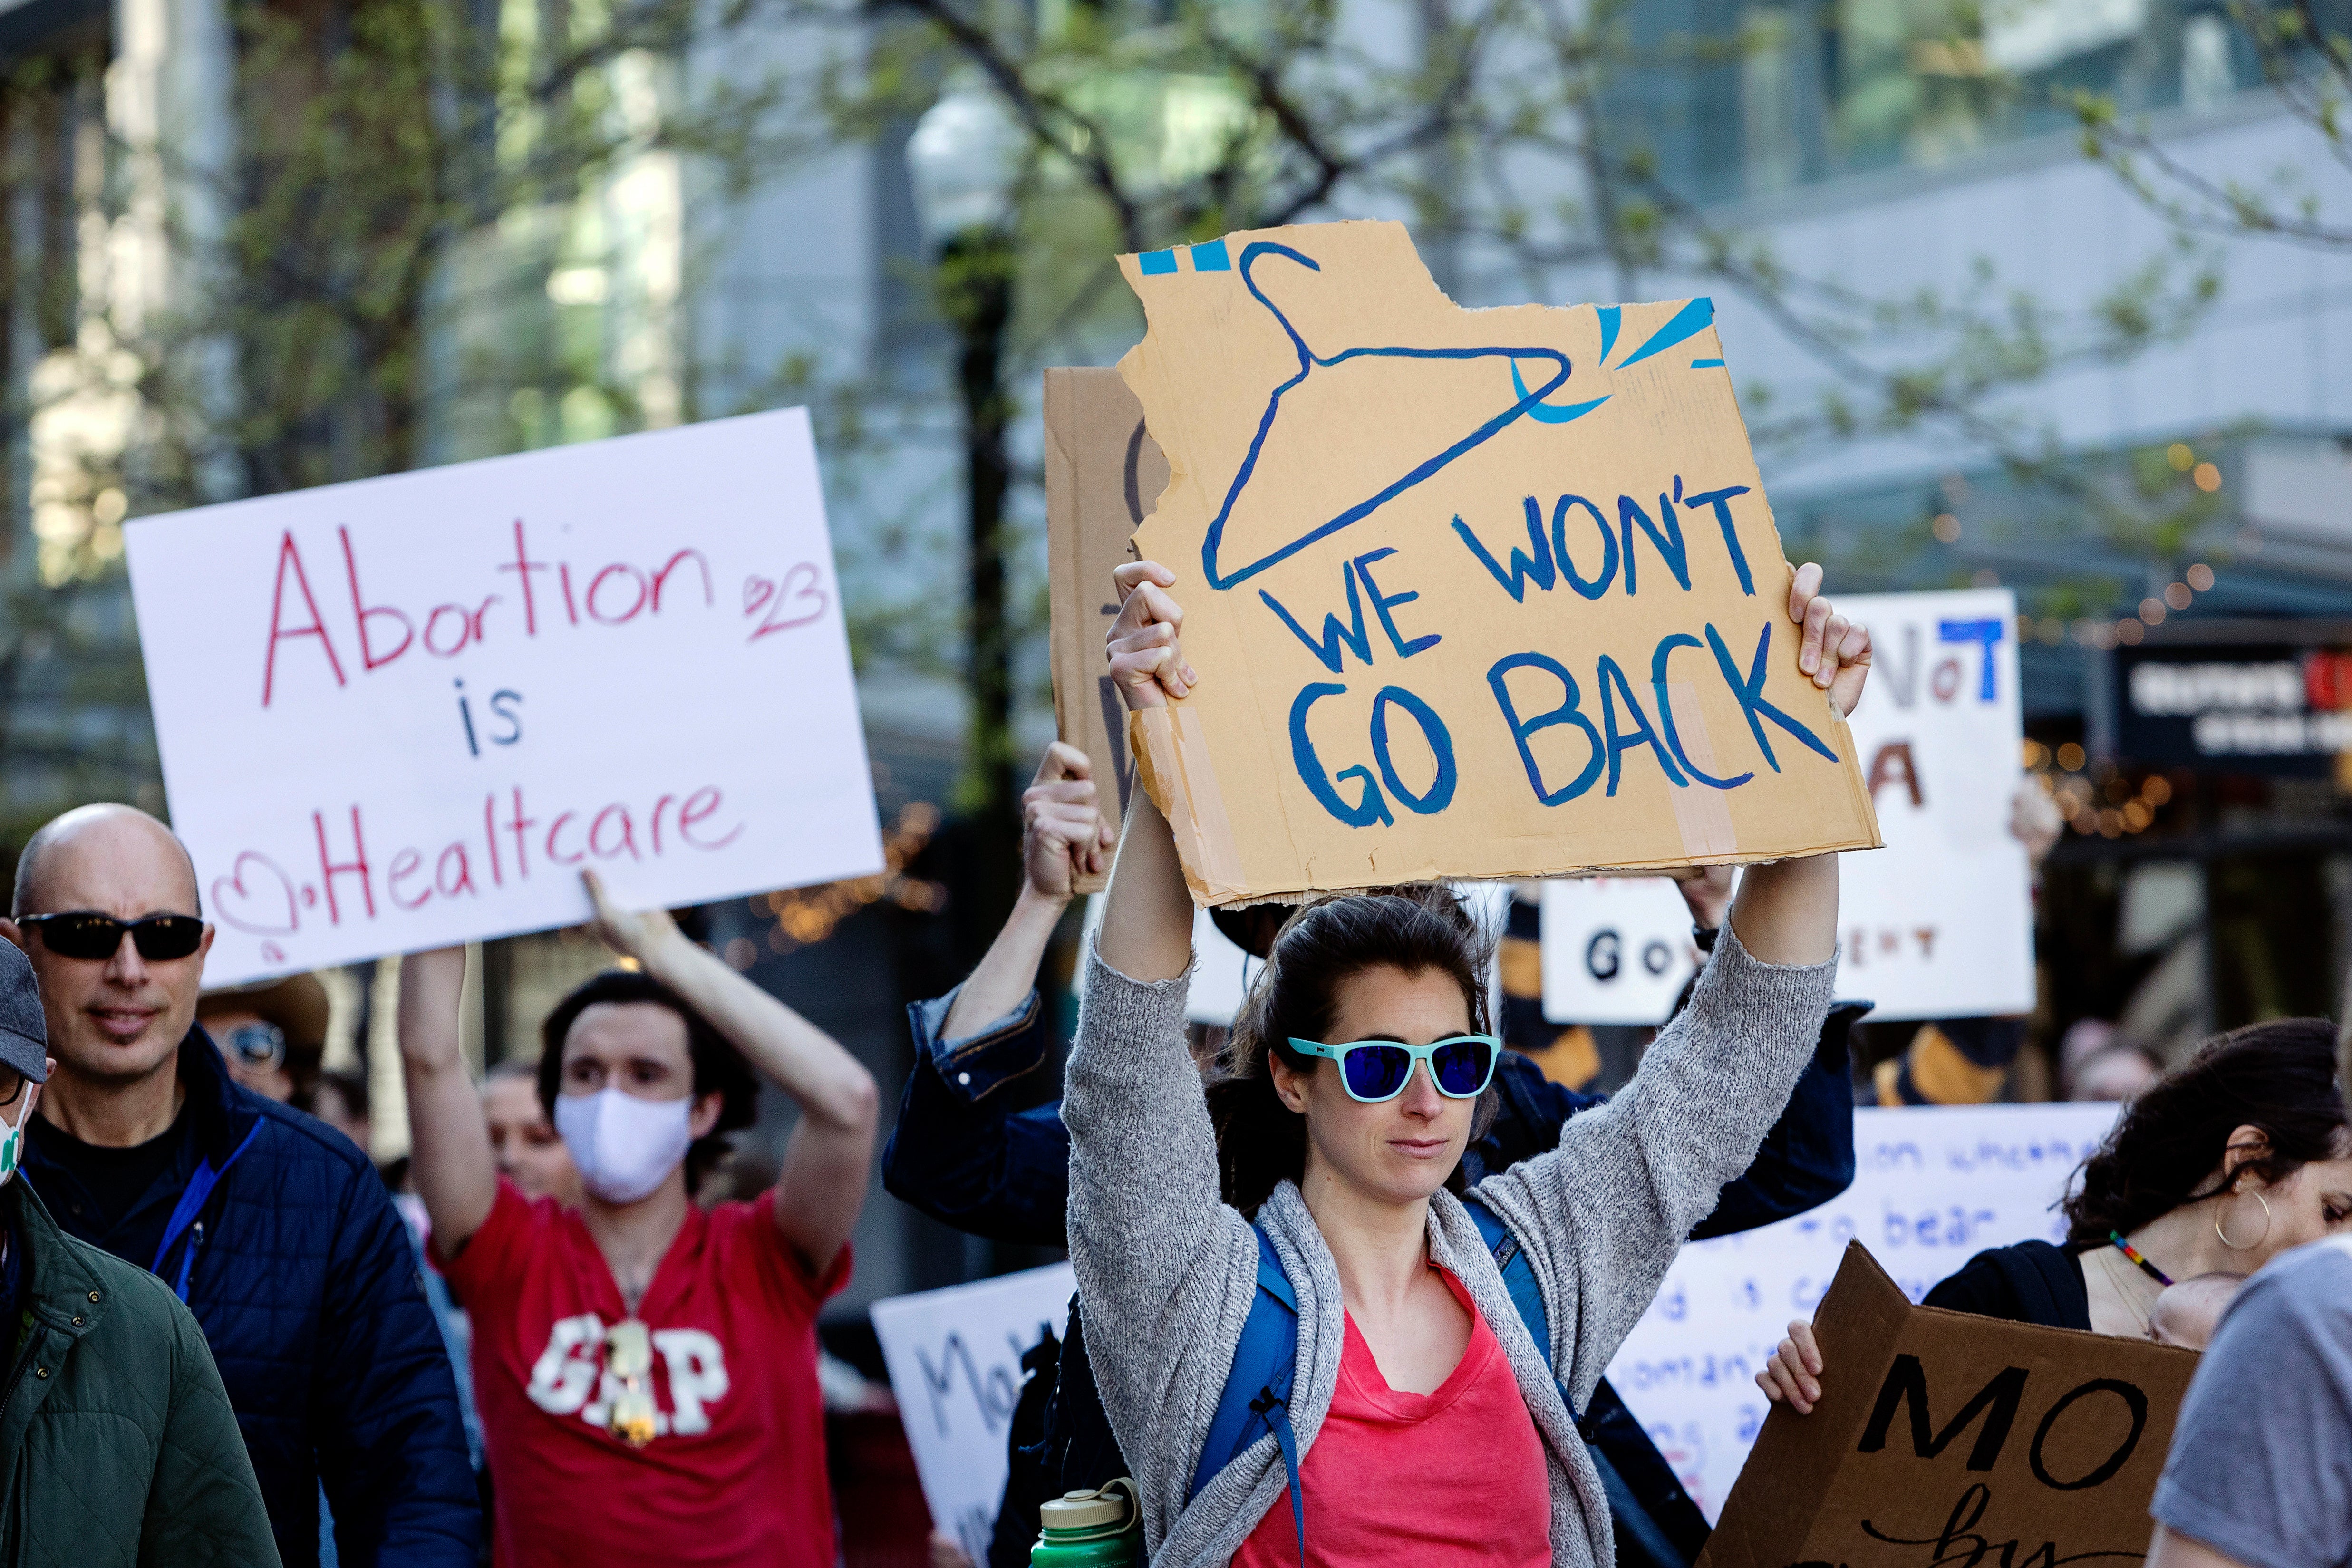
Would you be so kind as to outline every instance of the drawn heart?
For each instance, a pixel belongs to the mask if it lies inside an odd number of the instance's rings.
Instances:
[[[236,857],[231,874],[215,879],[210,891],[215,918],[239,931],[260,936],[290,935],[299,925],[294,884],[289,877],[268,857],[247,850]],[[267,923],[281,902],[285,917],[281,923]],[[248,864],[258,869],[248,886]]]
[[[755,642],[765,636],[812,623],[823,616],[830,606],[830,594],[821,585],[818,567],[806,562],[794,564],[785,574],[781,586],[768,579],[754,575],[745,582],[746,617],[759,616],[763,608],[768,613],[746,641]]]

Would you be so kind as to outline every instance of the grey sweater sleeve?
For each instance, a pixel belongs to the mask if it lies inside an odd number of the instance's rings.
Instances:
[[[1199,1074],[1184,1047],[1188,976],[1154,984],[1134,982],[1104,963],[1089,947],[1082,1011],[1068,1066],[1062,1116],[1071,1136],[1066,1233],[1086,1322],[1086,1343],[1107,1415],[1139,1483],[1149,1539],[1156,1543],[1180,1510],[1224,1377],[1231,1353],[1255,1287],[1256,1244],[1244,1219],[1223,1204],[1214,1137]]]
[[[1570,1119],[1556,1149],[1491,1177],[1476,1192],[1525,1241],[1543,1289],[1554,1342],[1554,1363],[1581,1409],[1619,1345],[1654,1298],[1684,1238],[1711,1210],[1724,1184],[1745,1172],[1814,1051],[1834,984],[1836,960],[1805,967],[1767,964],[1749,954],[1727,922],[1687,1007],[1657,1037],[1630,1084],[1604,1105]]]

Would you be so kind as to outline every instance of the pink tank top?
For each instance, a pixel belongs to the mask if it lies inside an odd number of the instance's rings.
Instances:
[[[1460,1363],[1437,1391],[1424,1395],[1390,1389],[1351,1318],[1346,1323],[1342,1359],[1330,1410],[1302,1466],[1307,1568],[1390,1568],[1395,1564],[1543,1568],[1550,1563],[1549,1475],[1542,1444],[1502,1347],[1460,1283],[1441,1270],[1441,1278],[1473,1317],[1471,1338]],[[1286,1488],[1234,1555],[1234,1568],[1297,1568],[1299,1549]]]

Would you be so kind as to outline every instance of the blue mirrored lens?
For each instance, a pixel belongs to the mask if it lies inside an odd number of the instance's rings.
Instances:
[[[1408,1052],[1400,1047],[1375,1045],[1357,1047],[1346,1053],[1341,1064],[1350,1093],[1360,1099],[1377,1100],[1391,1097],[1402,1089],[1410,1071],[1412,1059]]]
[[[1491,1047],[1483,1042],[1461,1041],[1442,1045],[1432,1056],[1433,1075],[1441,1089],[1451,1096],[1465,1097],[1477,1093],[1483,1087],[1490,1070],[1493,1054]]]

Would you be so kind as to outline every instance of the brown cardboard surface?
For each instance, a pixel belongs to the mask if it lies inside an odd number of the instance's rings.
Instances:
[[[1127,748],[1123,705],[1109,679],[1103,639],[1116,612],[1110,573],[1131,555],[1128,540],[1166,485],[1169,466],[1145,429],[1141,405],[1114,368],[1054,368],[1044,372],[1044,399],[1050,573],[1051,662],[1058,735],[1090,757],[1101,810],[1116,833],[1135,773]],[[1099,892],[1108,879],[1079,879],[1078,892]]]
[[[1824,1360],[1823,1397],[1807,1416],[1776,1405],[1738,1477],[1697,1568],[1930,1568],[1995,1561],[2011,1568],[2055,1568],[2078,1561],[2116,1564],[2143,1556],[2154,1528],[2147,1510],[2197,1355],[2148,1342],[2020,1324],[1913,1306],[1860,1244],[1853,1242],[1814,1321]]]
[[[1186,654],[1202,680],[1158,740],[1170,756],[1144,776],[1173,825],[1195,900],[1213,905],[1436,877],[1499,879],[1763,859],[1880,843],[1847,727],[1796,666],[1799,630],[1785,616],[1790,576],[1705,301],[1462,310],[1438,291],[1399,224],[1344,223],[1235,234],[1213,243],[1120,260],[1148,314],[1148,335],[1119,364],[1172,471],[1135,544],[1177,574]],[[1179,795],[1213,780],[1220,810]]]

